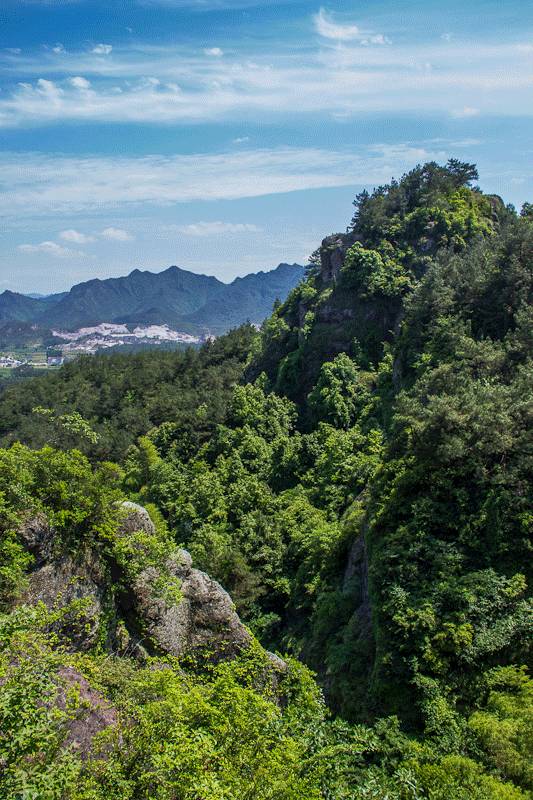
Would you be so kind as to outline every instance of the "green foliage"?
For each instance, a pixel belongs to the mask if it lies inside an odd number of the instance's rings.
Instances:
[[[345,354],[341,353],[332,361],[323,364],[315,387],[308,397],[308,404],[311,412],[317,420],[328,422],[340,428],[346,429],[352,426],[357,418],[362,415],[363,410],[371,401],[370,382],[371,376],[361,374],[356,363]]]
[[[32,562],[32,558],[20,541],[17,532],[17,527],[19,520],[13,508],[9,507],[5,500],[4,495],[0,492],[0,611],[10,607],[17,598],[25,582],[25,575]]]
[[[476,735],[482,748],[486,754],[485,758],[487,762],[494,765],[505,779],[533,790],[533,739],[531,735],[533,723],[533,681],[529,677],[525,668],[519,669],[513,666],[496,668],[488,674],[489,695],[483,708],[473,713],[468,722],[469,726]]]
[[[384,243],[379,250],[366,249],[357,241],[347,252],[340,275],[342,287],[354,290],[363,298],[367,298],[377,294],[389,296],[401,295],[411,282],[409,275],[402,270],[401,264],[397,263],[391,255],[393,248]]]
[[[120,460],[138,437],[164,422],[170,422],[174,425],[172,442],[179,441],[182,448],[195,447],[209,436],[217,422],[222,418],[228,394],[241,374],[256,333],[252,326],[246,325],[195,350],[163,352],[153,351],[131,355],[101,355],[80,357],[52,373],[7,387],[0,395],[0,442],[4,447],[17,440],[36,448],[55,443],[63,448],[77,447],[95,460]],[[207,403],[201,425],[196,409]]]
[[[415,777],[423,788],[425,796],[435,800],[447,800],[452,797],[456,800],[519,800],[527,796],[514,785],[507,783],[503,783],[496,778],[483,773],[482,768],[473,760],[459,756],[449,756],[434,764],[426,764],[417,768],[414,773]]]
[[[291,662],[276,687],[264,678],[270,664],[263,651],[255,646],[232,663],[221,663],[201,675],[173,659],[150,659],[144,666],[123,657],[67,654],[46,631],[51,615],[41,606],[33,610],[22,608],[0,619],[0,756],[2,763],[0,786],[1,796],[53,800],[108,800],[145,800],[155,797],[165,800],[222,800],[228,797],[294,800],[339,800],[443,798],[489,798],[493,800],[526,800],[526,795],[510,783],[503,782],[469,758],[457,755],[440,757],[433,749],[404,736],[395,718],[380,720],[372,727],[328,721],[322,700],[309,673],[296,662]],[[105,721],[94,715],[98,707],[112,710]],[[85,758],[81,758],[75,743],[84,747]],[[93,725],[79,736],[90,717]]]
[[[39,513],[43,513],[56,533],[54,544],[58,552],[63,552],[65,548],[75,549],[105,538],[114,531],[119,512],[116,503],[122,496],[119,486],[120,473],[113,465],[102,463],[94,470],[85,456],[77,451],[65,452],[48,447],[38,451],[33,451],[17,443],[7,450],[0,450],[0,495],[2,502],[0,509],[0,530],[4,538],[2,550],[12,561],[14,565],[21,560],[20,548],[12,533],[26,518]]]
[[[7,734],[0,741],[9,786],[30,785],[27,796],[95,800],[268,798],[342,800],[530,800],[532,683],[522,665],[530,659],[533,426],[533,236],[528,203],[520,215],[470,185],[478,177],[474,166],[452,160],[444,167],[428,163],[370,194],[360,194],[349,234],[327,240],[304,280],[263,326],[260,344],[246,328],[196,353],[168,354],[155,361],[102,359],[64,369],[61,387],[52,378],[31,384],[31,406],[46,405],[45,420],[68,422],[57,441],[63,448],[78,442],[94,459],[111,452],[121,459],[121,469],[105,463],[92,469],[82,453],[14,446],[0,452],[0,645],[0,711]],[[188,547],[196,564],[228,588],[239,613],[265,646],[297,654],[315,669],[336,719],[330,720],[313,679],[297,662],[274,680],[265,653],[255,644],[232,663],[215,666],[152,659],[142,664],[114,654],[67,655],[61,648],[60,620],[15,607],[32,562],[17,531],[28,513],[43,512],[56,529],[57,550],[93,548],[109,557],[119,572],[122,592],[147,569],[158,568],[160,597],[169,604],[180,602],[180,590],[169,568],[178,545]],[[96,739],[91,757],[83,763],[62,744],[71,708],[57,708],[59,665],[74,665],[118,710],[117,724]],[[34,446],[43,435],[12,386],[0,401],[0,420]],[[123,493],[149,506],[157,533],[116,534]],[[24,756],[30,747],[43,753],[40,763]],[[22,731],[12,752],[8,743],[16,725]],[[91,442],[87,423],[100,438]],[[86,397],[97,386],[95,404]]]
[[[97,444],[99,440],[98,434],[93,430],[85,419],[77,412],[58,415],[51,409],[38,406],[32,409],[32,413],[37,414],[44,420],[43,425],[46,430],[46,422],[50,430],[47,436],[47,440],[50,445],[57,446],[67,449],[81,443],[87,443],[91,445]]]
[[[521,212],[520,212],[522,217],[526,219],[532,219],[533,217],[533,204],[528,202],[525,202],[522,207]]]
[[[39,630],[31,629],[36,617],[22,608],[23,614],[17,613],[7,618],[0,615],[0,758],[0,796],[8,798],[25,798],[49,800],[61,800],[75,784],[80,766],[75,756],[61,746],[64,736],[64,727],[69,717],[69,709],[57,703],[59,684],[56,671],[61,659],[50,648],[47,640]]]

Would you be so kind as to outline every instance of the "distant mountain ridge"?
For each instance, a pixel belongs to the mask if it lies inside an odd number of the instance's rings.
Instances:
[[[9,291],[0,294],[0,324],[8,322],[26,322],[50,329],[72,330],[105,322],[165,324],[191,332],[202,332],[208,329],[214,333],[221,333],[248,320],[259,325],[269,314],[276,299],[283,301],[304,276],[304,267],[282,263],[274,270],[247,275],[226,285],[215,277],[198,274],[173,266],[159,273],[135,269],[128,276],[105,279],[93,279],[73,286],[69,292],[43,297],[24,295]]]

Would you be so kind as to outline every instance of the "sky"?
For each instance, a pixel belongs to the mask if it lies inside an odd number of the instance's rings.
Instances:
[[[533,3],[519,0],[336,0],[328,3],[275,0],[0,0],[0,290],[51,293],[88,279],[124,275],[136,268],[159,271],[173,264],[225,280],[287,262],[303,263],[325,235],[345,229],[351,218],[353,198],[360,190],[391,181],[422,161],[455,158],[478,164],[481,188],[517,206],[533,198]]]

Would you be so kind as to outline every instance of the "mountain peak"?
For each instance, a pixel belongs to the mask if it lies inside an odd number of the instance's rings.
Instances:
[[[55,302],[27,297],[6,290],[0,297],[0,319],[37,322],[42,327],[71,330],[104,322],[145,324],[165,324],[188,333],[201,333],[208,330],[219,334],[248,320],[259,324],[270,313],[274,302],[278,298],[284,299],[290,291],[303,277],[304,269],[298,265],[279,264],[275,269],[247,275],[228,284],[213,276],[195,273],[174,265],[156,273],[136,268],[125,276],[105,279],[95,278],[73,286],[68,293],[56,296]]]

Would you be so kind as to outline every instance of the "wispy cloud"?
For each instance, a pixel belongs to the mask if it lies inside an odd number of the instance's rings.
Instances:
[[[113,49],[112,45],[103,43],[100,43],[92,48],[91,52],[98,55],[109,55]]]
[[[477,108],[470,106],[465,106],[462,108],[453,110],[452,113],[453,116],[459,118],[465,118],[478,116],[480,112],[479,108]]]
[[[343,24],[336,21],[326,12],[324,8],[320,8],[319,12],[313,17],[316,32],[323,38],[333,40],[337,42],[345,42],[356,41],[364,45],[368,45],[373,44],[378,45],[391,44],[391,39],[380,33],[368,32],[362,31],[356,24]]]
[[[316,31],[325,38],[332,39],[338,41],[351,41],[359,38],[361,34],[357,25],[351,24],[342,24],[333,21],[323,8],[320,8],[319,12],[314,16],[314,20]]]
[[[282,44],[267,52],[246,51],[246,44],[218,55],[219,47],[206,49],[215,58],[195,49],[141,44],[121,46],[108,58],[84,51],[55,54],[50,50],[31,56],[0,53],[7,74],[17,75],[18,81],[6,86],[0,97],[0,127],[35,126],[73,121],[166,124],[184,124],[245,119],[249,113],[266,117],[323,113],[339,120],[365,112],[409,113],[427,112],[460,116],[456,110],[476,108],[480,114],[532,114],[533,106],[529,101],[533,63],[533,46],[527,42],[491,44],[476,42],[445,42],[439,39],[431,44],[392,44],[386,47],[364,46],[385,42],[385,34],[364,32],[354,25],[340,25],[321,12],[315,18],[315,24],[322,33],[321,42],[315,49],[310,45],[302,52]],[[20,81],[21,74],[29,79]]]
[[[209,56],[214,57],[222,57],[224,54],[223,50],[219,47],[210,47],[212,48],[208,48],[204,49],[204,53]]]
[[[129,232],[123,229],[114,227],[108,227],[101,231],[101,237],[108,240],[112,241],[123,242],[131,241],[135,238]]]
[[[91,87],[90,81],[83,77],[79,76],[68,78],[68,82],[74,89],[82,91],[88,91]]]
[[[76,256],[83,256],[83,253],[62,246],[52,241],[44,241],[38,244],[22,244],[18,246],[18,250],[23,253],[32,254],[43,254],[55,257],[64,258],[70,258]]]
[[[228,235],[251,233],[256,233],[262,231],[257,225],[248,223],[234,223],[219,221],[202,221],[185,225],[171,226],[174,231],[190,236],[194,236],[198,237]]]
[[[63,231],[59,234],[60,238],[65,241],[77,244],[85,244],[90,243],[94,241],[94,237],[80,232],[74,229],[68,229]]]
[[[5,154],[0,161],[0,183],[10,188],[0,195],[0,214],[19,220],[24,217],[53,216],[59,213],[91,212],[101,214],[110,208],[114,210],[145,204],[154,206],[206,200],[236,199],[310,189],[383,183],[418,161],[445,158],[446,151],[441,146],[428,149],[409,145],[387,146],[383,145],[351,151],[340,151],[312,148],[292,148],[249,150],[228,153],[114,158],[110,157],[71,157],[40,154]],[[106,228],[106,237],[120,240],[121,234],[109,233],[120,229]]]

